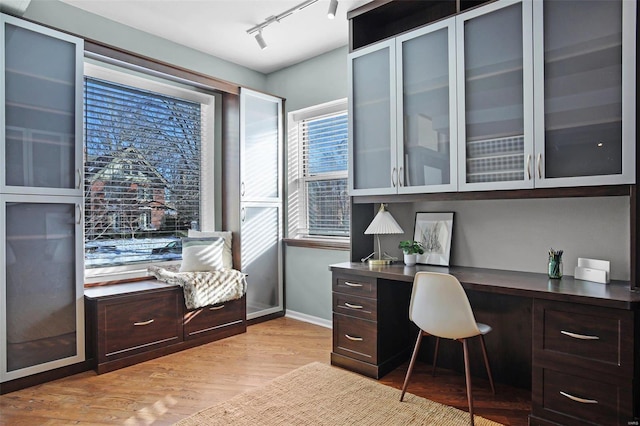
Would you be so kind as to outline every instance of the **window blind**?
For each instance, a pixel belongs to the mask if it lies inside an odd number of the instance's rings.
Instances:
[[[345,237],[349,235],[349,223],[350,207],[347,183],[348,155],[348,118],[346,112],[301,120],[300,126],[301,180],[305,196],[306,226],[307,235],[314,236]]]
[[[90,268],[175,259],[180,258],[181,252],[179,237],[200,220],[201,152],[203,104],[85,76],[84,97],[85,123],[85,267]]]

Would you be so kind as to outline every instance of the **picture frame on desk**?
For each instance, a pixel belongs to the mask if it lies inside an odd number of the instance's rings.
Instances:
[[[417,263],[430,265],[449,266],[454,212],[416,212],[416,217],[414,229],[414,239],[422,244],[425,252],[417,257]]]

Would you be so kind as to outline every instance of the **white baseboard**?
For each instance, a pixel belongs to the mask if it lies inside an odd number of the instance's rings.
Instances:
[[[287,309],[286,312],[285,317],[291,318],[297,320],[313,324],[327,328],[332,329],[332,321],[302,313],[294,311]]]

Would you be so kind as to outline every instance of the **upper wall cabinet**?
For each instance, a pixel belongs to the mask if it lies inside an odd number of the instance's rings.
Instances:
[[[635,171],[636,33],[636,1],[550,1],[544,0],[533,3],[534,27],[534,62],[541,65],[535,68],[535,148],[537,154],[535,176],[537,187],[635,183]]]
[[[458,87],[459,181],[459,190],[480,190],[530,188],[534,185],[531,172],[533,157],[533,97],[531,27],[531,2],[499,1],[456,17]]]
[[[0,67],[4,82],[0,90],[0,103],[5,109],[0,125],[0,145],[6,166],[0,174],[0,192],[9,193],[82,196],[82,112],[83,44],[82,40],[2,14],[1,21],[0,44],[4,47]]]
[[[349,56],[348,71],[351,94],[349,98],[349,111],[350,163],[349,184],[352,195],[387,194],[396,194],[398,184],[398,171],[396,155],[396,123],[395,119],[396,103],[395,70],[395,40],[390,40],[361,50]]]

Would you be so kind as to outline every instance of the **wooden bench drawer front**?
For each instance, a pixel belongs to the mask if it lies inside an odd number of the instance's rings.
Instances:
[[[564,424],[572,424],[581,425],[585,424],[594,425],[626,424],[631,417],[631,409],[629,396],[632,391],[631,387],[623,388],[614,384],[600,382],[551,370],[542,370],[543,384],[542,409],[546,418],[553,419]],[[538,410],[534,406],[534,412]]]
[[[359,277],[344,275],[339,275],[333,279],[333,291],[348,294],[365,297],[376,298],[376,278]]]
[[[147,294],[143,297],[127,298],[119,302],[106,304],[102,307],[104,318],[104,358],[110,358],[124,356],[149,350],[153,346],[165,346],[176,342],[180,336],[180,329],[178,320],[181,316],[178,294],[177,292],[165,292],[157,294]]]
[[[333,292],[333,311],[340,314],[349,315],[373,321],[377,320],[377,301],[373,299],[355,296],[347,294]]]
[[[378,323],[333,313],[333,347],[334,352],[338,353],[351,358],[374,364],[377,364],[377,324]]]
[[[590,367],[602,372],[609,372],[619,375],[630,374],[632,370],[632,352],[628,349],[633,347],[633,321],[630,312],[583,306],[574,304],[569,309],[566,304],[545,302],[536,304],[536,315],[543,324],[538,323],[543,333],[539,340],[539,347],[534,347],[534,351],[539,352],[542,356],[561,357],[569,361],[573,360],[590,363],[584,367]]]
[[[245,296],[240,299],[230,301],[215,305],[193,310],[186,311],[183,318],[184,334],[184,339],[198,338],[215,332],[221,328],[234,325],[242,324],[246,319]]]

